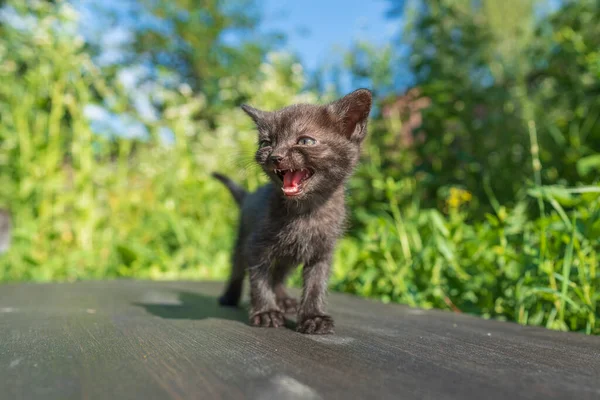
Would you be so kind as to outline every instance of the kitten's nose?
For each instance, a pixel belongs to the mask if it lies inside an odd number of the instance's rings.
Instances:
[[[279,155],[271,155],[270,157],[270,161],[275,165],[277,166],[283,159],[283,157]]]

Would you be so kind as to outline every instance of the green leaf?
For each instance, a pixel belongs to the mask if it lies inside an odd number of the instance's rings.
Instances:
[[[533,188],[528,190],[529,195],[535,198],[541,198],[550,201],[550,199],[553,199],[563,206],[571,206],[575,204],[574,198],[569,189],[562,186],[554,185],[556,186],[545,186]]]
[[[450,233],[446,226],[443,218],[440,213],[436,210],[431,210],[429,216],[430,216],[430,220],[432,224],[437,230],[439,232],[445,237],[449,237]]]
[[[578,173],[582,176],[586,176],[593,172],[600,173],[600,154],[597,154],[585,157],[578,160],[576,165]]]

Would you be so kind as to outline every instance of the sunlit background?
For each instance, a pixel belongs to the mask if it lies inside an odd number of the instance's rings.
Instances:
[[[350,227],[337,249],[331,289],[421,307],[433,307],[561,330],[599,334],[597,303],[600,297],[600,63],[600,4],[594,0],[414,0],[346,1],[159,0],[51,1],[0,0],[0,207],[10,213],[12,224],[9,244],[6,212],[0,212],[0,280],[4,282],[127,278],[150,279],[225,279],[236,225],[237,209],[228,192],[208,175],[218,169],[252,190],[266,181],[252,161],[256,142],[254,127],[238,106],[244,103],[271,110],[297,102],[327,102],[358,87],[372,88],[376,100],[362,162],[348,188]]]

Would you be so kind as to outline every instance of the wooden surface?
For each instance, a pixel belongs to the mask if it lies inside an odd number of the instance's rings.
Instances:
[[[219,398],[290,399],[345,398],[436,399],[600,399],[600,338],[554,332],[438,311],[424,311],[396,305],[384,305],[341,295],[330,295],[330,309],[337,322],[336,334],[329,336],[305,336],[292,331],[294,322],[290,320],[288,328],[272,329],[248,327],[246,311],[217,307],[215,298],[223,285],[215,283],[114,281],[40,285],[0,285],[0,399],[215,399]]]

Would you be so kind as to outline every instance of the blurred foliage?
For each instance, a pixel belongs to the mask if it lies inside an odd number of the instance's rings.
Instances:
[[[163,21],[168,22],[170,29],[162,31],[147,30],[138,32],[133,53],[145,60],[150,60],[153,65],[174,69],[194,91],[201,92],[207,97],[207,110],[199,113],[198,117],[212,122],[213,114],[246,100],[250,94],[242,91],[232,92],[221,91],[220,79],[231,81],[234,86],[245,81],[258,79],[259,68],[268,50],[283,38],[277,33],[265,34],[257,32],[261,18],[259,6],[255,0],[204,0],[200,1],[180,0],[141,0],[151,11]]]
[[[565,1],[557,12],[539,13],[540,1],[507,1],[503,8],[494,1],[441,0],[394,2],[406,20],[404,39],[381,49],[363,42],[357,44],[343,62],[355,85],[368,84],[379,95],[362,161],[349,185],[350,232],[339,244],[331,284],[333,289],[421,307],[435,307],[563,330],[599,333],[597,304],[600,296],[600,279],[597,269],[600,247],[600,138],[597,103],[600,78],[599,28],[600,8],[595,0]],[[336,93],[305,90],[307,75],[291,55],[270,52],[267,41],[226,46],[221,40],[227,27],[254,28],[260,19],[259,10],[252,2],[186,2],[148,2],[148,7],[175,27],[170,36],[141,35],[133,51],[143,59],[149,56],[158,71],[151,90],[155,119],[138,115],[134,91],[120,80],[115,66],[99,67],[92,48],[77,34],[77,11],[64,1],[8,1],[0,13],[0,207],[10,208],[15,225],[11,249],[0,257],[0,281],[39,281],[129,277],[159,279],[223,279],[227,274],[238,209],[225,189],[208,176],[213,169],[224,172],[253,190],[265,180],[252,161],[256,138],[253,126],[236,105],[243,100],[270,109],[298,102],[328,101]],[[145,135],[116,134],[93,121],[90,108],[141,123]],[[395,46],[406,46],[415,86],[403,95],[392,95],[400,77],[404,52]]]
[[[589,184],[597,181],[592,173],[581,174],[580,160],[594,155],[600,147],[600,125],[596,124],[599,114],[597,57],[600,41],[596,25],[589,23],[598,16],[598,4],[594,1],[567,2],[560,11],[541,20],[535,20],[535,5],[542,2],[514,0],[504,2],[486,1],[444,1],[429,2],[413,15],[410,29],[411,63],[416,76],[415,84],[434,105],[423,112],[423,124],[419,129],[426,142],[419,148],[419,170],[427,175],[427,188],[430,198],[435,198],[439,189],[449,185],[465,185],[475,196],[474,208],[485,210],[487,191],[482,182],[487,181],[501,203],[513,203],[525,194],[526,184],[541,168],[531,163],[531,156],[538,157],[543,167],[539,184]],[[530,137],[534,129],[537,139]],[[534,146],[532,140],[540,141]]]

